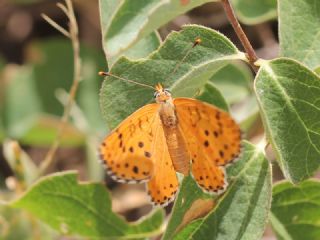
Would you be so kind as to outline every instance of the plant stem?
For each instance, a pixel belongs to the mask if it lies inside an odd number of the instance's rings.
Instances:
[[[247,54],[247,56],[249,63],[254,71],[257,72],[258,68],[254,63],[258,60],[258,58],[252,46],[243,30],[236,17],[233,9],[231,5],[229,0],[221,0],[222,2],[223,7],[228,18],[239,39],[241,42]]]
[[[77,89],[78,89],[78,85],[81,78],[81,66],[80,51],[78,33],[78,27],[73,8],[71,0],[65,0],[67,8],[65,12],[70,21],[69,34],[70,39],[72,43],[73,50],[74,66],[74,76],[72,85],[69,94],[69,98],[64,108],[64,111],[58,131],[57,136],[54,142],[47,153],[44,160],[40,166],[40,174],[44,174],[48,168],[53,162],[55,154],[60,144],[61,139],[64,132],[65,126],[69,118],[71,109],[73,104]]]

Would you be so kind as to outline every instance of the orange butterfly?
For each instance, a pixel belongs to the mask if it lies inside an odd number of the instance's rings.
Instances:
[[[200,187],[207,192],[219,194],[225,190],[227,186],[226,175],[224,167],[238,157],[241,151],[241,130],[229,114],[209,104],[190,98],[172,98],[170,91],[157,84],[154,95],[156,103],[146,105],[139,109],[122,122],[117,128],[106,137],[98,150],[108,173],[117,181],[131,183],[136,183],[147,181],[148,192],[154,205],[166,205],[173,200],[178,190],[179,184],[176,174],[178,172],[186,176],[191,171],[192,176]],[[112,76],[109,72],[104,75]]]

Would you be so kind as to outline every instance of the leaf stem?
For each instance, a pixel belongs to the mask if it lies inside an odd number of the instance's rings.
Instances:
[[[78,34],[78,27],[73,8],[71,0],[65,0],[66,8],[59,6],[66,14],[69,19],[70,24],[69,28],[69,32],[68,34],[72,43],[73,50],[74,68],[74,75],[73,82],[71,88],[69,92],[69,98],[64,108],[64,111],[55,141],[54,141],[40,166],[40,174],[44,174],[47,169],[53,164],[54,156],[60,144],[61,139],[64,132],[65,126],[69,118],[71,110],[81,77],[81,69],[80,48]]]
[[[224,9],[228,19],[237,35],[243,46],[247,54],[246,54],[250,65],[255,72],[257,72],[258,68],[254,63],[258,60],[258,58],[252,46],[243,30],[236,17],[233,9],[231,5],[229,0],[221,0]]]

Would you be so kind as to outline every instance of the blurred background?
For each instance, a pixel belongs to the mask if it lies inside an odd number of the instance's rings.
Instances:
[[[57,0],[0,0],[0,150],[0,182],[4,189],[10,189],[10,176],[14,175],[10,160],[14,153],[14,144],[11,140],[18,141],[23,152],[27,168],[32,169],[43,160],[50,146],[56,137],[63,110],[73,78],[73,54],[70,41],[47,23],[39,14],[45,13],[62,26],[68,28],[67,19],[60,9],[56,7]],[[76,103],[71,110],[71,119],[67,125],[63,135],[60,147],[55,156],[55,161],[48,172],[54,172],[72,169],[79,170],[81,180],[105,181],[107,186],[112,190],[114,211],[123,215],[130,221],[137,219],[152,209],[146,198],[143,186],[138,185],[132,186],[116,183],[106,176],[97,160],[96,150],[101,140],[109,131],[102,118],[99,107],[99,89],[103,79],[97,75],[98,71],[106,69],[107,64],[102,47],[98,0],[87,1],[73,0],[74,6],[79,26],[83,67],[82,77],[76,97]],[[176,18],[159,29],[160,36],[163,40],[172,30],[179,30],[181,25],[191,23],[205,25],[221,32],[227,36],[239,49],[243,49],[225,15],[220,3],[208,3]],[[278,55],[277,20],[269,20],[252,25],[243,25],[244,30],[256,51],[258,56],[265,59],[271,59]],[[250,131],[248,135],[251,141],[258,139],[263,130],[260,119],[256,116],[250,123]],[[239,73],[252,80],[253,74],[249,68],[245,67]],[[233,106],[233,110],[237,111],[242,106]],[[226,99],[231,103],[233,94]],[[280,174],[275,174],[275,178],[282,178]],[[170,206],[166,209],[170,211]]]

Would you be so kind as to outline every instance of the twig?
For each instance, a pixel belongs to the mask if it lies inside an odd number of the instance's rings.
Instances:
[[[254,63],[258,60],[258,58],[252,46],[243,30],[236,17],[233,9],[231,5],[229,0],[221,0],[222,2],[223,7],[228,18],[232,26],[235,31],[245,50],[247,54],[247,56],[249,63],[254,71],[257,72],[258,68]]]
[[[64,131],[65,125],[67,122],[70,114],[71,108],[73,103],[81,76],[81,66],[80,51],[78,33],[78,27],[73,8],[71,0],[65,0],[66,7],[58,5],[66,14],[69,19],[70,25],[68,34],[70,39],[72,43],[73,50],[74,66],[74,74],[73,83],[70,90],[68,102],[64,108],[64,111],[58,131],[57,136],[54,142],[47,153],[44,160],[40,166],[40,173],[43,174],[53,162],[55,154],[60,144],[60,141]],[[63,29],[60,25],[59,27]]]
[[[41,14],[42,17],[53,27],[67,37],[70,38],[70,35],[68,31],[67,31],[59,25],[53,20],[45,14]]]

